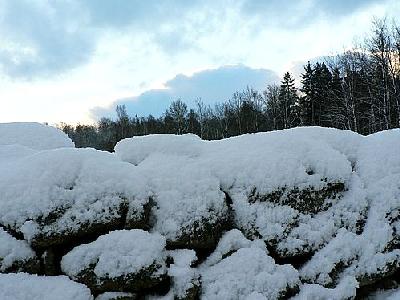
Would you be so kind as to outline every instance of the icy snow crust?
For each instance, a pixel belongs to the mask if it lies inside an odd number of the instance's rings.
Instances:
[[[195,136],[156,135],[126,139],[117,144],[114,154],[88,149],[75,149],[57,142],[40,147],[23,139],[9,142],[0,135],[0,225],[10,233],[0,230],[0,256],[5,266],[35,255],[28,243],[35,249],[35,241],[57,235],[62,237],[90,226],[118,220],[118,229],[133,229],[127,225],[151,211],[146,228],[150,233],[139,230],[119,230],[100,237],[94,242],[76,247],[63,258],[62,269],[72,278],[94,263],[96,276],[118,276],[137,270],[153,258],[158,261],[171,279],[172,289],[168,296],[181,298],[199,288],[203,299],[274,299],[299,288],[296,299],[346,299],[354,297],[357,289],[400,270],[400,130],[391,130],[364,137],[348,131],[314,127],[245,135],[218,141],[203,141]],[[165,252],[164,246],[196,249],[206,238],[208,250],[215,249],[199,266],[192,266],[197,259],[194,250],[184,249]],[[296,269],[290,265],[278,264],[274,256],[280,259],[306,257],[306,263]],[[173,263],[167,268],[164,264],[166,255],[173,256]],[[26,241],[17,240],[8,234],[20,233]],[[319,200],[305,203],[301,202],[304,197]],[[188,236],[201,237],[199,241],[186,240]],[[221,224],[227,225],[222,236]],[[212,233],[217,240],[207,238]]]

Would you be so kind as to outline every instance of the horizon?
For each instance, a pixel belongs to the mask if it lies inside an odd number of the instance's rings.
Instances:
[[[362,39],[370,32],[372,19],[385,17],[390,21],[400,14],[400,4],[394,0],[380,1],[336,1],[332,3],[312,1],[291,2],[289,9],[282,9],[282,3],[275,1],[264,3],[248,0],[239,1],[197,2],[168,1],[161,4],[156,1],[145,2],[67,1],[49,3],[42,1],[21,1],[0,1],[0,28],[2,44],[0,48],[0,95],[2,106],[0,113],[0,122],[21,121],[32,121],[53,124],[64,122],[72,124],[94,122],[102,116],[113,116],[117,104],[126,104],[129,115],[158,114],[167,108],[171,102],[179,98],[190,102],[200,96],[206,104],[225,101],[236,91],[249,86],[259,89],[265,88],[267,84],[279,82],[284,72],[288,71],[297,76],[306,62],[341,53],[345,49],[351,49],[357,39]]]

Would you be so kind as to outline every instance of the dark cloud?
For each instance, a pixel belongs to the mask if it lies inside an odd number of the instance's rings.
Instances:
[[[125,105],[129,114],[132,115],[144,116],[150,114],[160,116],[173,100],[180,98],[191,107],[195,107],[195,100],[200,97],[204,103],[212,105],[216,103],[228,100],[236,90],[247,88],[245,86],[250,86],[260,90],[266,87],[267,84],[279,82],[278,76],[272,71],[264,69],[254,69],[241,65],[235,66],[224,66],[217,69],[206,70],[196,73],[191,76],[179,75],[165,83],[165,89],[153,89],[145,92],[136,97],[119,100],[115,102],[108,108],[103,108],[97,107],[92,110],[92,115],[94,119],[98,119],[104,116],[113,117],[116,105]]]

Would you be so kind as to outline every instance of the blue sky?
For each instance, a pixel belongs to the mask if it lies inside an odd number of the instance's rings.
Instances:
[[[70,0],[45,1],[37,0],[0,0],[0,121],[34,121],[56,123],[61,121],[73,123],[90,122],[102,115],[108,116],[112,114],[116,104],[125,104],[131,114],[160,114],[171,100],[181,98],[191,104],[198,96],[208,103],[225,100],[236,90],[249,85],[261,90],[267,83],[276,82],[284,71],[293,70],[309,59],[320,56],[332,55],[351,46],[355,38],[362,38],[370,27],[372,17],[392,17],[400,15],[400,5],[398,0],[319,1],[315,0],[283,1],[234,0],[172,1],[84,0],[80,1]]]

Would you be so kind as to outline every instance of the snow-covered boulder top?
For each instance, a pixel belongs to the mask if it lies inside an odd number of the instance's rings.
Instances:
[[[317,188],[323,185],[323,180],[344,182],[349,179],[352,171],[352,163],[355,158],[358,145],[363,138],[352,132],[323,128],[313,127],[311,128],[301,128],[265,133],[249,134],[217,141],[203,141],[191,135],[178,136],[170,135],[156,135],[137,138],[126,139],[118,143],[115,148],[115,153],[123,160],[135,164],[139,164],[158,159],[161,155],[165,160],[174,161],[180,160],[184,157],[194,158],[192,167],[201,166],[209,170],[221,181],[221,185],[225,189],[236,187],[240,189],[251,189],[255,186],[259,192],[264,193],[272,192],[279,187],[296,187],[313,186]],[[170,169],[170,176],[175,176],[175,172]],[[180,171],[177,167],[176,172]]]
[[[156,233],[152,234],[144,231],[136,230],[127,230],[115,231],[99,237],[96,241],[76,247],[70,252],[62,258],[62,271],[74,278],[82,271],[90,267],[95,264],[94,271],[95,275],[100,278],[104,277],[113,278],[130,274],[136,274],[154,264],[158,265],[159,276],[166,272],[164,260],[166,254],[165,249],[166,241],[164,237]]]
[[[74,147],[74,144],[68,136],[60,130],[54,127],[38,123],[28,123],[20,122],[22,123],[15,122],[17,123],[0,123],[0,145],[19,145],[38,150],[44,150],[67,147]]]
[[[24,233],[25,239],[30,240],[40,231],[44,234],[55,232],[62,234],[66,231],[72,232],[84,224],[89,224],[95,221],[99,222],[108,220],[116,214],[122,202],[128,201],[130,205],[136,207],[136,212],[141,212],[144,203],[148,200],[149,192],[146,187],[144,175],[137,173],[133,165],[120,161],[112,154],[92,149],[61,148],[52,150],[43,151],[26,156],[13,162],[11,169],[8,164],[0,165],[0,224]],[[39,228],[46,225],[50,227]]]
[[[93,298],[89,289],[83,285],[69,280],[67,276],[44,277],[22,273],[18,273],[16,274],[0,274],[0,299],[5,300],[28,300],[26,299],[35,300],[92,300]]]
[[[162,155],[181,156],[196,157],[201,153],[203,142],[197,135],[191,134],[187,134],[180,136],[169,134],[154,134],[156,135],[140,136],[124,139],[116,144],[115,151],[121,159],[136,165],[152,155],[156,155],[157,154]]]
[[[258,299],[279,299],[300,283],[298,273],[291,265],[277,265],[271,257],[263,250],[259,248],[242,248],[237,251],[220,262],[202,271],[202,299],[245,299],[255,292],[260,293]]]

